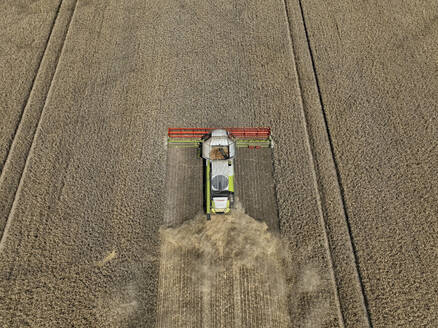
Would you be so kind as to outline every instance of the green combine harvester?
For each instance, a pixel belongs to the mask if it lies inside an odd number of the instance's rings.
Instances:
[[[255,149],[273,146],[270,128],[220,128],[216,129],[210,128],[168,128],[168,144],[172,146],[181,147],[199,148],[199,155],[203,158],[205,165],[205,208],[208,221],[211,217],[211,213],[216,214],[224,214],[229,213],[234,204],[235,187],[234,170],[234,161],[236,154],[236,148],[243,147]]]

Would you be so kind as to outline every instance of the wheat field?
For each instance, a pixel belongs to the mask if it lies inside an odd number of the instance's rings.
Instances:
[[[438,67],[436,1],[408,2],[285,0],[234,1],[164,0],[5,0],[0,5],[0,104],[0,327],[433,327],[438,325],[437,270],[438,228],[437,137]],[[197,173],[189,178],[168,175],[169,162],[175,163],[166,146],[167,127],[223,127],[271,127],[275,145],[270,154],[248,164],[249,171],[267,175],[268,183],[256,184],[242,168],[238,170],[247,213],[217,218],[208,225],[193,209],[202,206],[198,188],[202,177]],[[262,253],[253,263],[239,264],[242,254],[201,255],[197,243],[210,247],[215,237],[227,236],[234,230],[249,243],[266,238],[267,244],[259,244],[243,260]],[[193,194],[177,195],[187,207],[183,218],[169,215],[169,182],[192,183]],[[230,238],[224,252],[245,246],[240,239]],[[252,190],[257,196],[264,207],[248,204]],[[171,238],[186,243],[177,248]],[[177,223],[168,227],[169,217]]]

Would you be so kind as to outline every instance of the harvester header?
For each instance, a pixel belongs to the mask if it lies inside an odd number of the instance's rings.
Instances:
[[[168,144],[173,145],[191,147],[196,147],[211,135],[212,131],[217,130],[223,130],[227,131],[229,137],[235,140],[237,147],[250,147],[248,148],[272,147],[271,130],[270,128],[260,127],[253,127],[249,128],[168,128]]]

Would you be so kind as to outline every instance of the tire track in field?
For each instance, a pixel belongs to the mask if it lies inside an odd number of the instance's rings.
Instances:
[[[321,226],[324,231],[325,240],[338,311],[339,325],[344,326],[355,326],[372,327],[369,308],[358,263],[356,248],[351,231],[349,217],[346,208],[344,192],[337,161],[334,151],[332,138],[328,125],[312,48],[303,7],[302,0],[293,1],[283,0],[292,56],[298,78],[298,87],[300,91],[302,112],[304,129],[307,136],[309,155],[311,159],[315,189],[318,196],[318,203]]]
[[[323,101],[317,72],[312,48],[308,32],[302,1],[298,0],[299,5],[303,22],[304,29],[309,50],[316,85],[324,123],[324,125],[328,139],[328,144],[330,149],[330,153],[333,161],[337,182],[338,180],[338,187],[341,198],[341,204],[348,232],[349,241],[351,247],[358,280],[360,285],[362,300],[364,305],[366,320],[369,327],[373,327],[370,315],[369,303],[366,295],[361,271],[360,271],[356,246],[352,233],[349,216],[347,212],[345,200],[345,193],[341,178],[337,159],[335,155],[332,136],[328,124],[326,112]]]
[[[52,84],[64,46],[68,31],[76,8],[77,0],[69,0],[65,1],[61,1],[57,9],[44,51],[34,78],[30,92],[15,132],[13,141],[9,151],[0,176],[0,254],[3,250],[8,231],[12,221],[11,216],[19,189],[22,182],[24,173],[35,138],[38,127],[40,123],[46,101],[51,88]],[[11,278],[16,268],[16,259],[15,257],[7,278]],[[16,280],[8,291],[14,295],[19,280]],[[21,246],[22,240],[21,238],[18,243],[18,248]],[[13,304],[14,309],[19,305]]]
[[[17,135],[20,125],[29,103],[33,92],[34,92],[37,77],[40,73],[43,61],[47,54],[50,40],[52,37],[53,31],[59,15],[61,6],[63,1],[59,0],[58,6],[56,8],[55,13],[53,17],[48,35],[44,45],[44,49],[39,57],[38,61],[38,65],[35,70],[34,74],[28,94],[24,101],[21,111],[19,115],[18,122],[13,132],[12,137],[8,146],[6,155],[0,165],[0,175],[3,175],[3,169],[10,155],[12,146],[15,142],[15,138]]]
[[[7,235],[10,214],[25,170],[26,165],[35,137],[52,84],[64,46],[65,42],[76,7],[77,0],[61,1],[57,9],[44,51],[34,78],[31,89],[15,132],[13,140],[0,175],[0,252],[4,241],[4,236]]]
[[[212,216],[212,221],[206,221],[202,214],[178,227],[161,229],[161,261],[158,294],[157,327],[215,327],[288,327],[290,323],[287,301],[286,287],[286,277],[287,255],[279,239],[269,231],[266,224],[255,220],[242,212],[236,210],[229,216]]]

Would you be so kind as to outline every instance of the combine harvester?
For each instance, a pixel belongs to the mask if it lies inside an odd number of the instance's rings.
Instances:
[[[234,184],[234,161],[236,154],[236,148],[243,147],[254,149],[264,148],[273,146],[271,135],[270,128],[221,128],[217,129],[209,128],[168,128],[168,143],[170,146],[183,147],[194,147],[199,149],[198,156],[204,160],[205,164],[205,208],[207,216],[207,220],[210,220],[211,213],[218,214],[224,214],[229,213],[234,204],[235,185]]]

